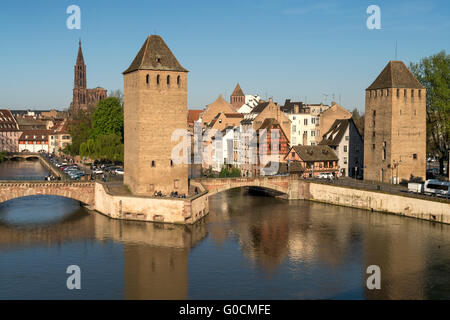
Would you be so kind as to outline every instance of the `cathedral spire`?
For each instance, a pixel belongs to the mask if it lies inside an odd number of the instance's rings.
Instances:
[[[79,65],[84,65],[84,61],[81,45],[81,39],[79,39],[79,44],[77,60],[76,64]]]

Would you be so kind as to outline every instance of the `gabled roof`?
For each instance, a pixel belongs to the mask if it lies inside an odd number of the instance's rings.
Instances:
[[[158,35],[149,35],[133,61],[127,70],[122,73],[124,74],[139,70],[154,70],[169,71],[188,72],[188,70],[182,67],[162,38]]]
[[[252,113],[260,113],[268,106],[270,102],[269,101],[267,102],[263,101],[265,102],[260,102],[255,106],[251,112]]]
[[[246,97],[245,96],[239,84],[240,83],[238,83],[235,88],[232,94],[230,95],[233,96],[242,96]]]
[[[405,88],[422,89],[424,88],[402,61],[390,61],[382,71],[376,79],[366,90],[370,90],[388,88]]]
[[[303,161],[307,162],[322,161],[337,161],[338,159],[335,153],[330,147],[326,145],[322,145],[308,146],[298,145],[300,146],[293,146],[289,152],[295,151]]]
[[[327,132],[323,135],[322,141],[318,144],[323,145],[336,146],[340,144],[341,141],[344,136],[347,129],[351,120],[352,122],[354,121],[350,118],[351,119],[339,119],[335,120],[335,121]]]

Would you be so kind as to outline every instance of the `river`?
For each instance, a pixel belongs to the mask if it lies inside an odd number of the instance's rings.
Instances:
[[[289,201],[268,197],[250,195],[243,189],[236,189],[214,195],[210,201],[210,213],[205,219],[193,226],[180,226],[113,220],[79,206],[74,200],[51,196],[33,196],[11,200],[0,205],[0,299],[450,299],[450,226],[402,217],[304,201]],[[46,175],[38,162],[21,162],[13,163],[5,162],[0,165],[0,177]],[[378,265],[381,271],[381,290],[369,290],[365,284],[369,275],[365,272],[369,265]],[[81,271],[81,290],[68,290],[66,268],[71,265],[78,265]]]

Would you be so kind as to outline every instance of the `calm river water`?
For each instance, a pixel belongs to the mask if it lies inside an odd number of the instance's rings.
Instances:
[[[81,207],[74,200],[49,196],[32,196],[13,200],[0,204],[0,299],[280,299],[450,299],[450,226],[401,217],[303,201],[287,201],[274,198],[249,195],[242,188],[214,195],[210,201],[211,212],[203,221],[193,226],[176,226],[136,222],[115,221]],[[7,162],[0,164],[0,176],[42,174],[40,165],[21,162],[12,164]],[[378,265],[381,269],[381,290],[367,290],[366,285],[368,265]],[[81,269],[81,290],[68,290],[66,285],[68,265],[78,265]]]

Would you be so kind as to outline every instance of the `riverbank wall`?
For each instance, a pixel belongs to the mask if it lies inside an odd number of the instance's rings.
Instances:
[[[374,191],[370,191],[347,187],[332,185],[321,183],[306,182],[309,186],[309,190],[305,199],[313,201],[368,210],[393,214],[442,223],[450,224],[450,201],[428,200],[407,196],[397,195]]]
[[[194,223],[209,213],[209,205],[206,191],[188,199],[176,198],[146,197],[131,195],[116,195],[111,192],[106,184],[95,182],[95,210],[109,217],[116,219],[166,223],[179,224],[192,224]]]

